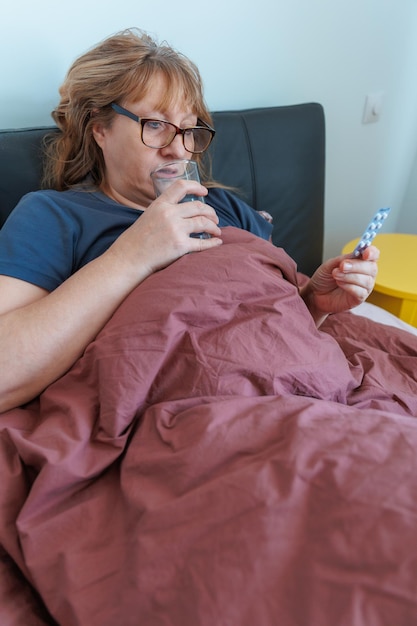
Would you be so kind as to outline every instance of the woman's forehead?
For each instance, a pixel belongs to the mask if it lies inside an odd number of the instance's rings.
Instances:
[[[195,97],[180,78],[174,75],[169,77],[160,72],[158,72],[144,85],[135,90],[130,97],[135,101],[139,103],[144,101],[155,110],[161,111],[162,113],[167,112],[172,109],[180,109],[185,112],[194,113],[200,108]]]

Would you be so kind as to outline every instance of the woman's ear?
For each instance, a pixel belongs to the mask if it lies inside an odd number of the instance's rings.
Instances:
[[[100,122],[98,122],[93,124],[92,129],[92,133],[95,140],[98,145],[98,146],[102,147],[105,139],[105,129],[104,125]]]

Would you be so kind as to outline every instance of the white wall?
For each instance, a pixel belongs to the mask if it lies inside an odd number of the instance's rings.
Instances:
[[[413,167],[402,205],[402,207],[397,225],[397,231],[400,232],[417,233],[417,150]]]
[[[238,0],[213,0],[205,6],[197,3],[191,11],[191,5],[155,0],[146,3],[130,0],[111,2],[77,0],[64,4],[43,0],[15,0],[2,10],[0,29],[0,128],[51,124],[49,113],[57,101],[57,90],[69,65],[73,59],[105,36],[129,26],[139,26],[172,44],[197,62],[205,81],[207,103],[212,110],[286,104],[308,101],[320,101],[325,108],[327,128],[327,168],[325,256],[337,254],[345,241],[359,234],[371,213],[380,206],[392,205],[394,211],[385,228],[395,231],[399,222],[415,229],[415,221],[408,219],[409,204],[403,201],[412,170],[417,144],[417,0],[256,0],[249,4]],[[384,91],[382,116],[378,123],[364,126],[361,122],[366,93]]]

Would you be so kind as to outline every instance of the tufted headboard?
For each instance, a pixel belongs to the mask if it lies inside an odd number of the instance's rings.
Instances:
[[[217,134],[210,148],[213,175],[216,180],[238,189],[244,199],[257,210],[265,210],[273,216],[273,243],[283,247],[297,261],[299,270],[310,275],[322,261],[324,210],[325,156],[325,133],[324,114],[321,105],[315,102],[295,105],[216,112],[212,113]],[[0,227],[23,194],[38,189],[42,165],[41,143],[43,136],[53,127],[39,127],[19,129],[0,130]]]

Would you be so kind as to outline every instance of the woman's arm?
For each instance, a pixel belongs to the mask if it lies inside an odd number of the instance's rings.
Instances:
[[[15,307],[0,315],[0,413],[28,401],[37,395],[48,385],[64,373],[82,353],[134,286],[146,277],[147,273],[137,274],[134,280],[128,276],[124,264],[111,253],[107,253],[80,270],[51,293],[17,279],[0,276],[0,290],[2,303],[12,301]]]
[[[215,213],[209,206],[198,202],[185,203],[173,206],[164,194],[148,208],[140,218],[119,237],[105,253],[80,269],[51,293],[23,281],[0,275],[0,413],[31,400],[70,367],[102,328],[120,304],[134,288],[154,272],[166,266],[186,253],[210,248],[222,243]],[[189,238],[190,232],[210,231],[211,239]]]

